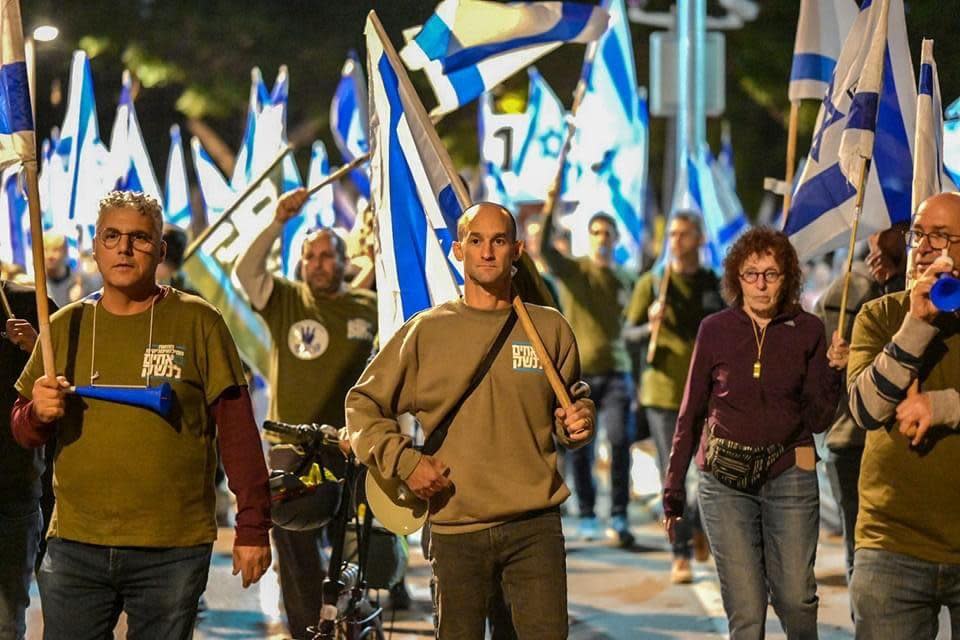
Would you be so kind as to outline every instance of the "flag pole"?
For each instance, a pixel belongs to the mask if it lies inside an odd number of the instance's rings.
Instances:
[[[412,96],[411,104],[414,116],[424,123],[424,129],[431,143],[438,149],[446,151],[431,119],[428,115],[414,88],[396,51],[388,37],[375,11],[371,10],[368,15],[369,22],[374,28],[383,47],[383,51],[397,71],[397,77],[402,91]],[[565,407],[571,404],[570,396],[556,367],[546,350],[542,340],[520,296],[514,295],[512,304],[525,331],[532,344],[547,378],[561,406]],[[469,208],[472,204],[469,194],[447,152],[438,154],[441,165],[445,171],[462,210]]]
[[[361,165],[370,159],[371,154],[368,152],[355,158],[348,163],[338,168],[317,185],[309,188],[306,195],[311,196],[330,184],[335,182],[348,173]]]
[[[253,180],[245,188],[233,201],[219,217],[193,240],[184,251],[183,260],[184,262],[192,256],[213,232],[231,216],[239,206],[284,159],[294,149],[293,145],[289,144],[282,148],[267,167]]]
[[[663,315],[666,303],[666,297],[672,270],[672,262],[668,254],[665,264],[663,276],[661,278],[657,301],[660,309],[660,317],[652,324],[646,357],[647,365],[652,363],[656,352],[659,335],[662,324]]]
[[[790,110],[788,125],[788,136],[786,156],[786,165],[785,182],[786,190],[783,197],[782,219],[785,220],[792,201],[792,190],[795,170],[798,129],[799,108],[800,104],[800,100],[792,100]]]
[[[39,335],[42,357],[44,374],[50,381],[56,377],[56,368],[50,329],[49,309],[44,254],[41,212],[40,211],[37,164],[35,159],[22,161],[26,174],[26,181],[32,250]]]
[[[2,285],[4,281],[0,281],[0,302],[6,315],[8,319],[14,319],[15,317],[12,310],[10,306]]]
[[[866,180],[870,159],[861,157],[862,162],[855,206],[855,210],[848,248],[848,253],[838,319],[838,334],[842,337],[845,333],[845,325],[848,294],[854,258],[854,254],[858,228],[862,212]]]

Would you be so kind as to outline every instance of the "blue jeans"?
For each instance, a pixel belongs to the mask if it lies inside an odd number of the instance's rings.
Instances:
[[[0,640],[21,640],[26,634],[25,612],[29,604],[29,588],[40,537],[41,520],[39,501],[34,499],[20,502],[0,504]]]
[[[187,639],[192,637],[199,597],[205,589],[213,544],[176,548],[104,547],[50,537],[38,577],[42,606],[45,640],[98,640],[111,637],[121,610],[127,612],[128,628],[127,636],[130,640],[163,639]]]
[[[608,374],[583,377],[591,388],[591,399],[595,402],[597,410],[597,428],[605,430],[611,452],[611,515],[626,515],[629,498],[630,472],[630,447],[633,442],[634,420],[632,405],[634,389],[630,373],[613,372]],[[596,439],[587,445],[567,453],[573,473],[580,517],[595,517],[596,487],[593,475]]]
[[[678,411],[652,407],[646,407],[645,412],[651,436],[655,444],[661,481],[665,480],[678,415]],[[671,545],[674,557],[681,557],[689,559],[692,555],[692,536],[694,531],[701,529],[697,495],[696,491],[687,491],[687,501],[682,518],[675,529],[674,541]]]
[[[914,557],[876,549],[858,548],[855,553],[855,562],[852,582],[850,588],[855,617],[856,639],[889,640],[908,638],[915,640],[933,640],[938,634],[938,616],[942,606],[947,606],[950,612],[952,638],[960,638],[960,565],[929,562]]]
[[[707,472],[701,472],[699,495],[702,522],[715,558],[731,640],[751,640],[764,638],[768,597],[789,640],[813,640],[817,638],[817,619],[818,601],[814,571],[819,525],[819,498],[816,472],[793,467],[765,484],[756,496],[726,487]]]

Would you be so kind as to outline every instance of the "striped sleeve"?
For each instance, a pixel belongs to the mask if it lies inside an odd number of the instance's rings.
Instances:
[[[911,384],[918,376],[923,353],[938,331],[936,327],[907,314],[900,327],[892,337],[888,339],[889,332],[884,330],[879,305],[869,305],[858,315],[854,325],[848,369],[849,398],[851,415],[859,426],[868,430],[876,429],[893,422],[897,405],[904,399]]]

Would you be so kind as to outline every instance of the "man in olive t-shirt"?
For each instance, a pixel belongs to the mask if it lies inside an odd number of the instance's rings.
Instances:
[[[351,288],[344,284],[345,242],[329,228],[315,232],[304,239],[300,263],[301,283],[270,275],[266,268],[267,256],[287,221],[298,214],[307,197],[305,188],[286,193],[278,201],[274,221],[258,235],[237,262],[236,274],[255,310],[267,323],[272,339],[270,382],[271,392],[270,418],[289,423],[325,423],[339,427],[345,425],[344,400],[348,391],[357,380],[371,354],[376,331],[376,295],[369,291]],[[294,531],[274,528],[274,540],[279,558],[281,588],[290,631],[294,638],[306,637],[308,627],[317,623],[322,602],[320,586],[325,576],[318,531]]]
[[[20,395],[12,412],[12,432],[20,446],[36,448],[57,432],[53,485],[57,500],[49,529],[47,551],[38,575],[46,638],[96,638],[111,636],[121,610],[126,611],[129,637],[143,637],[161,632],[165,638],[191,638],[199,597],[205,588],[213,541],[217,536],[214,478],[218,446],[231,489],[237,496],[236,535],[233,548],[234,573],[242,573],[244,587],[258,580],[270,565],[269,530],[269,496],[266,468],[238,353],[220,312],[198,298],[155,283],[156,268],[164,253],[160,204],[144,194],[114,191],[101,200],[93,252],[104,281],[103,291],[63,308],[50,319],[55,377],[46,375],[39,344],[15,386]],[[65,393],[69,385],[150,389],[169,383],[172,407],[165,415],[132,403]]]
[[[660,322],[655,350],[652,361],[644,365],[639,388],[641,407],[645,412],[655,446],[662,479],[666,473],[679,410],[695,341],[700,323],[706,316],[723,308],[718,279],[712,272],[700,266],[699,250],[704,240],[699,215],[682,212],[673,215],[668,228],[668,248],[671,269],[663,307],[658,300],[664,272],[663,268],[650,270],[639,279],[626,312],[626,327],[624,334],[627,340],[648,341],[654,320]],[[676,583],[690,583],[693,579],[690,561],[696,543],[698,559],[706,560],[706,540],[699,526],[699,516],[695,492],[690,490],[684,516],[671,545],[674,556],[670,579]]]
[[[611,450],[611,526],[623,547],[632,545],[634,538],[630,531],[627,517],[630,477],[630,448],[634,438],[635,424],[633,410],[634,389],[629,358],[621,333],[623,315],[633,282],[612,260],[618,237],[617,221],[605,213],[595,214],[588,222],[592,252],[589,256],[576,259],[561,254],[553,244],[554,218],[552,211],[544,221],[541,249],[542,258],[559,285],[560,305],[574,332],[580,349],[584,379],[591,387],[598,414],[598,427],[605,431]],[[593,474],[595,444],[591,444],[570,453],[580,517],[580,536],[587,541],[599,537],[599,527],[595,513],[596,483]]]

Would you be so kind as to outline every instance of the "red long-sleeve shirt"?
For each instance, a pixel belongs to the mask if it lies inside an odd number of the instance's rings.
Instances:
[[[219,450],[230,489],[237,497],[236,535],[234,545],[239,546],[269,546],[270,510],[270,498],[267,470],[247,388],[235,386],[225,390],[212,405],[211,412],[218,427]],[[44,445],[56,431],[56,422],[44,423],[37,419],[32,410],[33,401],[20,395],[11,412],[11,429],[15,440],[24,448],[36,448]]]

